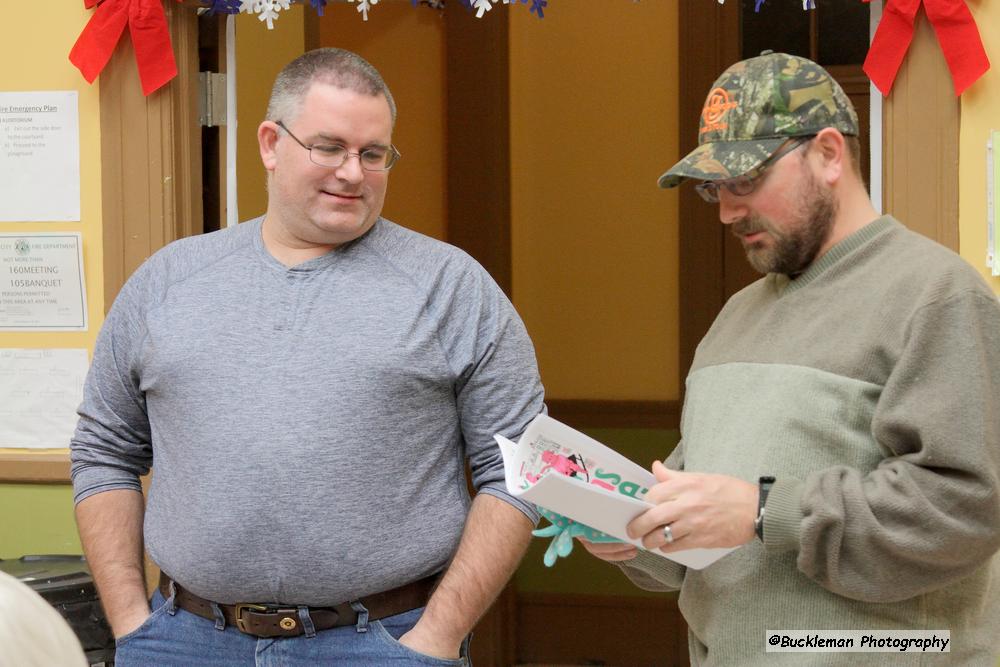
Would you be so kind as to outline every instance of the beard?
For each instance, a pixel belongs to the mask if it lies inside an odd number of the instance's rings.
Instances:
[[[807,180],[788,224],[783,230],[773,222],[756,214],[732,224],[732,231],[739,237],[756,232],[765,232],[772,240],[772,245],[766,246],[759,242],[746,243],[741,238],[748,261],[755,270],[762,274],[777,273],[794,276],[802,272],[816,259],[823,244],[829,237],[838,208],[833,192],[818,182],[808,170],[804,170]]]

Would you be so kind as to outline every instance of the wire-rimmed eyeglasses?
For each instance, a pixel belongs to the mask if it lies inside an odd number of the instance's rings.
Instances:
[[[382,172],[390,170],[401,156],[398,150],[393,146],[371,146],[359,152],[351,152],[345,146],[337,144],[318,144],[308,145],[304,143],[287,128],[281,120],[275,123],[292,137],[297,143],[309,152],[310,160],[317,165],[330,168],[339,168],[352,156],[357,156],[362,169],[367,171]]]
[[[732,194],[736,196],[746,196],[752,193],[768,167],[772,165],[784,156],[810,141],[816,135],[812,135],[797,138],[781,147],[757,167],[744,174],[730,179],[710,181],[704,181],[695,185],[695,189],[706,202],[718,204],[720,188],[724,187]]]

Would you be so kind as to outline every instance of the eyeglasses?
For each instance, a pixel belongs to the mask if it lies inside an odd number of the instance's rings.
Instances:
[[[784,156],[810,141],[816,135],[811,135],[798,138],[784,145],[759,165],[745,174],[727,180],[704,181],[695,185],[695,189],[706,202],[718,204],[720,188],[724,187],[732,194],[736,196],[746,196],[752,193],[768,167],[772,165]]]
[[[308,145],[299,140],[280,120],[275,123],[286,132],[301,146],[309,152],[310,160],[317,165],[330,168],[339,168],[352,156],[358,156],[361,168],[366,171],[381,172],[387,171],[393,167],[401,155],[394,146],[372,146],[357,153],[349,151],[346,147],[338,144],[320,144]]]

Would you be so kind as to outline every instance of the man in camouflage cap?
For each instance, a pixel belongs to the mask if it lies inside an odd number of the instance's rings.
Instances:
[[[881,647],[897,653],[904,639],[926,639],[911,650],[942,652],[934,664],[995,666],[1000,655],[1000,555],[1000,305],[980,276],[958,256],[873,209],[860,172],[857,117],[841,88],[821,66],[800,57],[768,52],[730,67],[713,85],[702,114],[698,147],[661,177],[660,186],[671,187],[692,178],[702,198],[719,205],[719,219],[739,237],[752,265],[766,276],[731,297],[698,347],[687,381],[679,446],[652,469],[658,480],[644,498],[655,506],[632,521],[628,530],[647,550],[624,544],[584,544],[593,555],[617,563],[634,584],[653,590],[680,590],[680,606],[688,625],[692,665],[770,665],[776,648],[829,638],[823,631],[855,631],[855,651],[877,630],[898,641]],[[650,552],[740,547],[702,570],[688,569]],[[797,653],[790,665],[855,665],[859,658],[851,653]]]
[[[676,187],[686,178],[712,181],[732,178],[752,172],[763,164],[790,138],[814,136],[826,128],[835,128],[846,136],[859,136],[857,116],[849,100],[838,83],[821,67],[809,60],[795,56],[765,52],[762,56],[737,63],[731,67],[714,83],[703,108],[699,130],[699,146],[662,176],[658,182],[662,188]]]
[[[698,147],[658,179],[661,187],[675,187],[687,178],[697,180],[696,189],[707,202],[723,204],[719,213],[724,223],[733,223],[733,232],[741,240],[751,265],[762,273],[797,274],[834,243],[861,224],[877,217],[861,178],[857,115],[841,87],[822,67],[805,58],[766,51],[760,56],[733,65],[715,82],[707,98],[701,116]],[[837,234],[832,228],[837,203],[831,191],[820,187],[811,176],[803,199],[796,201],[771,201],[793,217],[783,226],[774,210],[757,211],[747,216],[732,207],[743,202],[764,179],[764,173],[786,155],[809,143],[826,144],[832,141],[849,156],[851,186],[840,188],[857,211]],[[819,143],[812,139],[823,133]]]

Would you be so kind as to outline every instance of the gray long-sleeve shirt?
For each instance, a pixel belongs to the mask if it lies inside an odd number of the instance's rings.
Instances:
[[[514,308],[481,266],[460,250],[380,219],[365,237],[290,269],[273,259],[263,246],[260,220],[173,243],[150,258],[121,289],[98,339],[70,452],[76,501],[110,489],[139,488],[138,476],[155,466],[145,517],[145,543],[150,556],[165,572],[199,595],[222,603],[269,601],[300,604],[330,604],[392,588],[442,569],[457,547],[469,503],[463,461],[468,456],[475,488],[517,506],[534,521],[536,513],[504,492],[502,458],[491,437],[498,432],[515,438],[544,407],[533,347]]]

